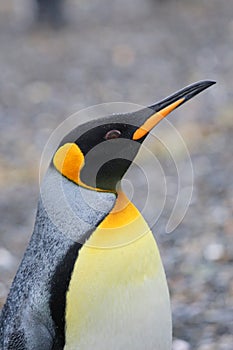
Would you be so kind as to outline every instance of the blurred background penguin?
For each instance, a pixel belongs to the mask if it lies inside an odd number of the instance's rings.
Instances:
[[[35,0],[36,2],[36,14],[37,22],[42,25],[45,24],[51,25],[52,27],[57,28],[62,27],[65,23],[64,8],[64,0]]]

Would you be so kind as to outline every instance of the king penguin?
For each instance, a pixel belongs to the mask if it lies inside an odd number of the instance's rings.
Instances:
[[[139,211],[121,190],[120,181],[133,161],[146,137],[155,125],[173,110],[203,90],[215,83],[211,81],[201,81],[186,87],[158,103],[132,113],[118,114],[89,122],[79,126],[64,137],[53,157],[42,183],[34,231],[10,290],[0,318],[0,349],[5,350],[116,350],[172,350],[172,326],[169,295],[165,274],[158,249],[152,232]]]

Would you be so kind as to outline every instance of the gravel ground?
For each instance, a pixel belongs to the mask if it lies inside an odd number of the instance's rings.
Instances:
[[[190,152],[194,174],[194,185],[192,201],[186,216],[175,231],[166,235],[166,225],[174,203],[178,186],[176,169],[172,162],[174,158],[185,179],[189,180],[189,160],[170,128],[161,126],[161,136],[173,141],[172,146],[173,156],[151,138],[147,144],[160,162],[167,181],[167,195],[164,210],[153,228],[159,244],[168,279],[172,302],[175,350],[231,350],[233,346],[233,263],[232,220],[233,194],[232,178],[233,120],[232,86],[233,76],[233,2],[227,0],[197,1],[185,0],[156,1],[150,0],[95,0],[67,0],[66,14],[69,22],[65,28],[57,31],[34,25],[32,19],[32,3],[28,0],[0,2],[0,42],[1,46],[0,63],[0,129],[1,165],[0,182],[1,191],[0,206],[0,306],[4,303],[9,287],[32,231],[39,189],[38,172],[40,157],[49,135],[66,117],[83,108],[99,103],[118,101],[147,105],[197,80],[208,79],[216,80],[218,84],[179,109],[169,119],[179,132]],[[145,181],[139,179],[136,168],[131,174],[141,195],[138,205],[142,205]],[[150,173],[154,170],[148,158],[144,157],[143,165]],[[152,217],[157,204],[156,199],[145,215]],[[159,193],[160,180],[154,175],[152,183]]]

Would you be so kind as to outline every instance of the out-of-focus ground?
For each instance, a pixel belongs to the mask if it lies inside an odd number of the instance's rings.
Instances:
[[[44,28],[36,28],[32,22],[32,3],[28,0],[0,2],[0,137],[1,157],[0,190],[0,300],[3,304],[14,275],[32,231],[39,191],[38,171],[41,154],[49,135],[66,117],[83,108],[99,103],[116,101],[131,102],[144,105],[150,104],[188,84],[201,79],[213,79],[218,83],[176,111],[169,119],[181,134],[190,152],[194,171],[194,189],[192,201],[187,214],[177,229],[169,234],[163,234],[177,192],[177,176],[170,166],[165,154],[150,141],[150,147],[161,162],[168,185],[168,195],[163,214],[153,228],[158,241],[167,274],[172,302],[174,333],[174,349],[229,350],[233,348],[233,219],[232,215],[233,197],[232,181],[233,167],[232,153],[233,147],[233,2],[228,0],[196,1],[116,0],[67,0],[66,12],[70,22],[63,30],[55,31]],[[174,144],[176,159],[185,175],[187,162],[182,149]],[[151,173],[149,158],[143,162]],[[137,176],[131,181],[138,183],[141,191],[140,180]],[[153,184],[158,186],[155,175]]]

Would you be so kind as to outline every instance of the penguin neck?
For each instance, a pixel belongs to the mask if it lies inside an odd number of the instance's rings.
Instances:
[[[117,193],[117,198],[114,205],[112,209],[99,225],[88,240],[85,245],[90,246],[97,248],[114,248],[126,245],[131,243],[142,237],[150,231],[148,225],[138,210],[121,189]]]
[[[64,176],[52,166],[50,166],[43,180],[40,193],[41,195],[41,200],[44,210],[52,223],[61,232],[75,242],[84,243],[90,234],[112,209],[116,201],[116,196],[114,193],[94,191],[80,186]]]
[[[65,350],[72,350],[78,348],[85,350],[93,348],[93,343],[95,349],[103,349],[103,344],[105,349],[115,349],[117,344],[123,344],[119,348],[139,350],[143,348],[148,349],[156,349],[171,350],[171,319],[169,297],[165,275],[157,246],[151,231],[140,213],[121,190],[118,195],[114,206],[85,243],[81,249],[73,270],[67,294],[66,325],[66,345]]]

